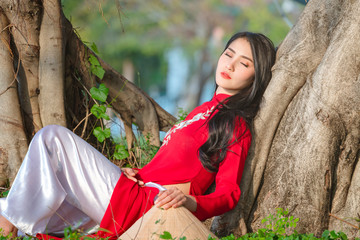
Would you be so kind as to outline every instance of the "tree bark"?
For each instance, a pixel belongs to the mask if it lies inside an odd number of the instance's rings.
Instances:
[[[54,124],[66,126],[66,117],[64,103],[64,64],[65,56],[62,31],[63,31],[62,17],[61,13],[60,0],[43,0],[43,16],[40,29],[39,43],[41,47],[40,49],[39,64],[39,88],[40,92],[39,97],[40,114],[42,122],[44,126]]]
[[[1,7],[9,20],[11,28],[11,33],[15,42],[14,52],[17,51],[18,56],[21,60],[21,68],[19,72],[18,79],[21,87],[19,88],[21,107],[24,114],[24,120],[27,132],[32,136],[37,131],[42,128],[43,125],[41,121],[38,101],[39,87],[39,48],[40,50],[39,42],[40,24],[41,20],[42,8],[40,0],[30,1],[26,0],[22,1],[16,0],[0,2]]]
[[[359,170],[360,84],[359,78],[360,68],[360,1],[323,1],[311,0],[307,5],[297,24],[291,31],[278,49],[276,64],[273,68],[273,77],[264,97],[265,101],[255,121],[255,134],[241,183],[242,195],[236,210],[215,220],[213,226],[219,233],[227,234],[232,228],[243,234],[245,229],[252,231],[262,227],[261,220],[280,207],[289,210],[290,214],[300,218],[297,229],[301,232],[320,234],[326,229],[333,229],[347,232],[349,237],[359,236],[358,230],[336,219],[330,219],[329,212],[345,219],[356,217],[356,213],[360,213],[360,207],[356,203],[360,203],[359,186]]]
[[[6,185],[8,178],[13,179],[27,150],[27,139],[24,131],[17,91],[16,74],[13,68],[13,53],[11,52],[10,41],[9,23],[3,11],[0,8],[0,27],[1,31],[0,36],[0,101],[0,130],[1,134],[0,143],[0,185]]]

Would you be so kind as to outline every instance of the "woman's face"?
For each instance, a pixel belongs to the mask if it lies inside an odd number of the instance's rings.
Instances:
[[[232,42],[219,58],[216,71],[216,83],[218,87],[216,91],[217,94],[222,93],[233,95],[237,93],[242,89],[246,88],[253,82],[255,73],[254,64],[250,43],[248,42],[246,38],[238,38]]]

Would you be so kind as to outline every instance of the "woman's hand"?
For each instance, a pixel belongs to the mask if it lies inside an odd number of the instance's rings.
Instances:
[[[143,186],[144,184],[144,182],[139,180],[135,177],[138,172],[138,170],[130,168],[121,168],[122,173],[129,179],[133,181],[138,183],[138,185]]]
[[[186,207],[188,210],[192,211],[196,211],[197,204],[193,196],[185,195],[182,191],[175,187],[171,187],[165,191],[163,191],[159,192],[158,197],[155,202],[154,201],[156,207],[160,207],[166,209],[164,210],[171,208],[171,207],[176,208],[182,206]]]

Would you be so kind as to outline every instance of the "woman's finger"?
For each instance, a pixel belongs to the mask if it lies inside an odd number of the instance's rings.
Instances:
[[[182,198],[178,196],[175,198],[174,198],[171,200],[167,202],[160,206],[166,210],[172,207],[176,208],[177,207],[181,206],[185,203],[184,202],[183,198]]]
[[[121,168],[122,171],[126,174],[130,176],[135,176],[136,175],[138,171],[131,168]]]
[[[181,206],[185,203],[186,199],[186,198],[185,194],[180,191],[179,189],[175,188],[170,188],[170,189],[160,192],[156,201],[155,200],[155,205],[158,207],[163,207],[161,208],[167,209],[171,207],[177,207]]]
[[[139,170],[135,170],[130,168],[121,168],[122,173],[129,179],[133,181],[138,183],[141,186],[145,185],[144,184],[144,182],[139,180],[135,177],[138,171]]]

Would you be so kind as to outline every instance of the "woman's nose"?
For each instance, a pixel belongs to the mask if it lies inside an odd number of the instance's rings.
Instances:
[[[226,65],[226,67],[229,71],[233,71],[234,69],[233,68],[233,64],[230,64]]]

